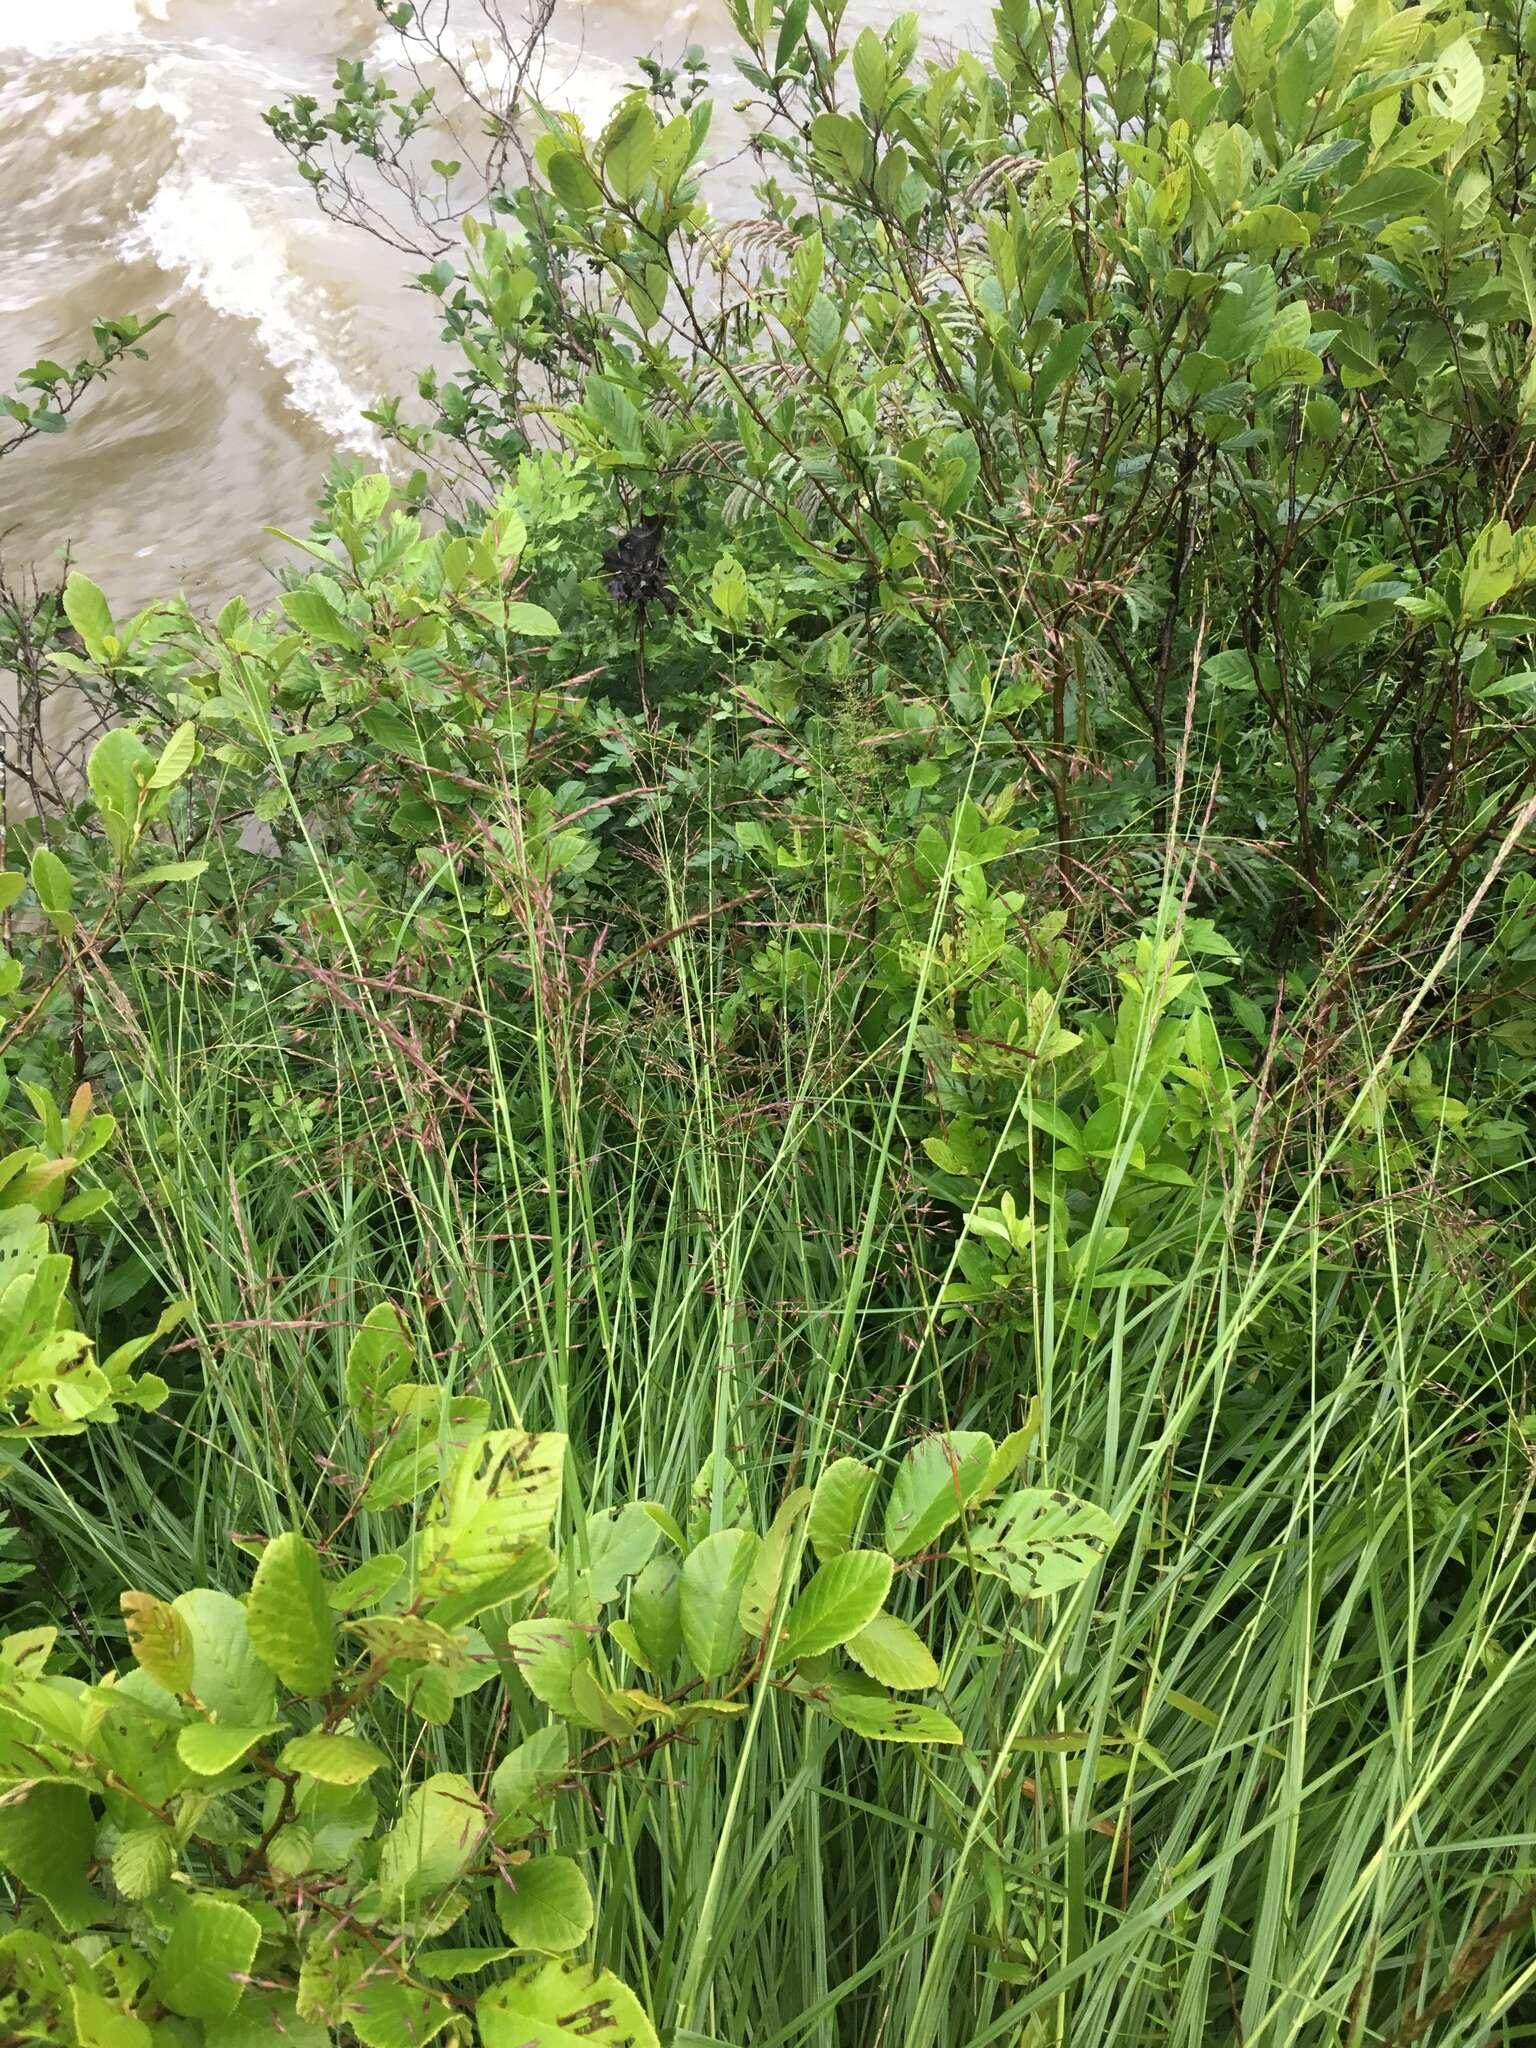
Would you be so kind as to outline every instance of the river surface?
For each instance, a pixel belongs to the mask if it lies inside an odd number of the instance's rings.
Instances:
[[[294,90],[326,97],[338,56],[388,64],[399,48],[369,0],[0,0],[0,388],[40,356],[70,363],[86,352],[92,317],[163,311],[173,316],[148,339],[150,361],[130,364],[83,402],[63,434],[41,437],[0,464],[0,567],[49,573],[67,545],[122,609],[180,588],[199,606],[260,591],[275,549],[263,526],[304,527],[327,466],[338,451],[378,458],[381,446],[362,413],[383,392],[411,393],[415,370],[435,353],[431,301],[405,287],[421,265],[321,216],[260,116]],[[743,88],[730,63],[733,40],[721,0],[558,0],[540,79],[544,99],[600,124],[648,50],[672,62],[691,41],[710,52],[718,119]],[[983,33],[985,0],[945,0],[923,11],[924,30],[958,42]],[[897,7],[856,0],[849,19],[889,20]],[[471,22],[484,0],[462,0],[462,17]]]

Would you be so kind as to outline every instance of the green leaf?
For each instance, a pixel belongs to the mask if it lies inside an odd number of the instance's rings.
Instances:
[[[590,1662],[592,1634],[570,1620],[548,1616],[513,1623],[507,1630],[507,1641],[516,1665],[536,1698],[567,1719],[583,1721],[570,1689],[573,1673]]]
[[[195,1894],[182,1905],[173,1923],[154,1978],[155,1994],[170,2011],[191,2020],[216,2020],[233,2014],[241,2000],[260,1939],[260,1924],[255,1916],[233,1901]]]
[[[630,1587],[628,1620],[643,1654],[641,1660],[657,1677],[664,1674],[675,1659],[682,1645],[680,1601],[680,1560],[670,1554],[653,1558]]]
[[[612,1973],[566,1962],[550,1961],[518,1969],[479,1999],[474,2013],[483,2048],[660,2048],[657,2034],[633,1992]]]
[[[69,917],[72,898],[72,881],[68,870],[60,858],[48,847],[40,845],[34,849],[30,864],[30,880],[41,907],[53,919]]]
[[[558,1954],[581,1945],[592,1927],[594,1909],[591,1894],[583,1872],[575,1861],[562,1855],[543,1855],[505,1872],[496,1888],[497,1911],[508,1938],[520,1948]]]
[[[816,1656],[839,1646],[868,1625],[882,1609],[893,1577],[893,1560],[886,1552],[862,1550],[839,1555],[820,1566],[791,1608],[783,1631],[782,1654],[789,1661]]]
[[[843,1726],[868,1740],[947,1744],[960,1744],[964,1737],[954,1722],[943,1713],[923,1705],[830,1688],[817,1700]]]
[[[380,1844],[378,1887],[397,1917],[404,1918],[432,1894],[447,1891],[471,1865],[489,1829],[489,1821],[469,1781],[456,1773],[434,1774],[412,1792],[401,1817]]]
[[[406,1378],[415,1353],[408,1323],[402,1311],[392,1302],[380,1302],[371,1309],[350,1343],[345,1372],[346,1399],[364,1430],[372,1434],[384,1421],[384,1404],[391,1389]]]
[[[585,408],[607,439],[624,455],[637,458],[644,455],[644,434],[640,416],[629,396],[617,384],[596,375],[588,376],[585,387]]]
[[[1486,87],[1485,72],[1472,40],[1463,35],[1441,53],[1435,73],[1429,81],[1427,95],[1430,113],[1463,128],[1469,125],[1477,118]]]
[[[154,2048],[154,2038],[145,2022],[77,1982],[69,1990],[76,2048]]]
[[[544,607],[524,601],[507,601],[500,609],[499,621],[507,632],[549,638],[558,636],[560,629],[557,619]]]
[[[335,1641],[334,1626],[318,1555],[312,1546],[296,1532],[286,1532],[270,1542],[262,1553],[247,1602],[247,1619],[251,1641],[259,1657],[288,1689],[303,1696],[316,1697],[328,1692],[335,1678]]]
[[[965,1549],[954,1554],[969,1560],[975,1567],[1007,1581],[1020,1598],[1036,1598],[1062,1592],[1084,1580],[1103,1560],[1116,1535],[1116,1523],[1101,1509],[1058,1490],[1027,1489],[1011,1495],[972,1529]]]
[[[155,1823],[145,1826],[135,1826],[120,1837],[112,1853],[111,1864],[114,1885],[124,1898],[137,1901],[151,1897],[166,1885],[176,1864],[176,1844],[171,1829],[163,1824]]]
[[[878,1476],[873,1468],[852,1457],[842,1457],[825,1467],[816,1485],[809,1513],[808,1539],[818,1559],[824,1561],[851,1548],[860,1527],[868,1498]]]
[[[94,661],[103,662],[106,658],[106,643],[114,634],[113,619],[104,594],[92,580],[78,571],[71,571],[66,581],[63,599],[63,609],[70,624],[78,634]]]
[[[177,1736],[177,1754],[188,1769],[202,1777],[218,1777],[234,1767],[268,1735],[276,1731],[273,1726],[255,1727],[240,1727],[217,1723],[196,1723],[183,1728]]]
[[[885,1548],[897,1559],[908,1557],[928,1547],[942,1531],[959,1518],[966,1505],[984,1485],[994,1451],[992,1440],[980,1432],[957,1432],[950,1435],[930,1437],[907,1454],[893,1484],[885,1520]]]
[[[788,1550],[796,1526],[809,1510],[813,1496],[810,1487],[802,1486],[793,1490],[779,1509],[758,1551],[743,1592],[740,1613],[741,1626],[750,1634],[760,1635],[767,1629],[777,1607]]]
[[[347,2026],[364,2048],[426,2048],[453,2020],[456,2008],[443,1996],[391,1978],[380,1976],[355,1987],[345,2000]]]
[[[93,1922],[102,1912],[103,1900],[87,1881],[86,1873],[95,1856],[96,1826],[88,1796],[82,1788],[54,1783],[35,1785],[25,1797],[0,1807],[0,1863],[22,1887],[44,1901],[65,1933],[74,1934]]]
[[[1267,265],[1250,265],[1224,281],[1224,290],[1213,302],[1213,309],[1203,351],[1229,363],[1245,363],[1260,350],[1269,335],[1278,303],[1278,288],[1274,271]]]
[[[279,1762],[283,1769],[307,1774],[328,1785],[348,1788],[362,1783],[389,1762],[385,1754],[371,1743],[355,1735],[312,1733],[293,1738],[282,1751]]]
[[[192,1692],[211,1717],[243,1726],[266,1725],[272,1721],[276,1695],[272,1677],[258,1657],[251,1641],[244,1604],[219,1590],[197,1589],[182,1594],[171,1604],[189,1631],[192,1649]]]
[[[6,912],[17,902],[27,886],[28,877],[14,871],[0,870],[0,914]]]
[[[599,144],[599,160],[608,185],[618,199],[628,202],[638,195],[656,160],[657,126],[655,117],[645,99],[634,97],[624,103],[612,119]]]
[[[331,2048],[333,2036],[318,2023],[300,2016],[293,1993],[249,1989],[236,2012],[227,2018],[205,2022],[205,2048]]]
[[[310,585],[303,585],[282,595],[282,608],[296,627],[310,639],[356,652],[363,648],[363,636],[353,624],[341,615],[322,591]]]
[[[1328,208],[1328,219],[1335,224],[1354,226],[1399,218],[1419,212],[1443,191],[1443,183],[1429,172],[1404,166],[1389,166],[1363,177],[1333,200]]]
[[[739,1615],[742,1596],[759,1548],[759,1538],[749,1530],[722,1529],[704,1538],[683,1562],[680,1587],[680,1619],[683,1642],[698,1673],[706,1679],[718,1678],[732,1669],[740,1657],[743,1639]]]
[[[1487,611],[1529,575],[1528,551],[1503,519],[1496,519],[1485,526],[1471,546],[1463,571],[1461,587],[1461,609],[1464,616],[1475,617]]]
[[[197,743],[196,726],[187,721],[179,726],[168,741],[149,777],[148,788],[157,790],[173,787],[184,778],[194,760]]]
[[[1321,380],[1324,370],[1323,360],[1312,351],[1301,347],[1283,346],[1267,349],[1253,366],[1250,375],[1253,388],[1259,392],[1287,386],[1311,387]]]
[[[374,1604],[398,1582],[407,1567],[404,1557],[396,1553],[382,1553],[366,1561],[328,1588],[327,1599],[333,1612],[347,1614],[361,1611]]]
[[[692,1550],[705,1535],[716,1529],[743,1526],[750,1520],[749,1503],[744,1479],[726,1456],[720,1453],[707,1458],[697,1474],[690,1492],[686,1526],[686,1547]]]
[[[109,839],[119,860],[126,854],[137,836],[145,793],[155,760],[136,734],[124,727],[106,733],[91,751],[87,766],[87,779]]]
[[[547,1821],[558,1787],[569,1771],[569,1738],[564,1726],[550,1722],[512,1749],[497,1768],[491,1782],[490,1795],[496,1816],[496,1832],[498,1841],[515,1841]]]
[[[854,1663],[872,1679],[894,1690],[925,1690],[939,1684],[939,1668],[925,1644],[907,1623],[887,1613],[881,1613],[848,1639],[844,1647]]]
[[[886,52],[880,38],[867,25],[859,33],[855,41],[852,56],[854,76],[862,102],[871,115],[878,118],[886,103],[890,88]]]
[[[137,871],[127,879],[126,886],[132,889],[142,889],[171,883],[196,880],[208,871],[210,863],[205,859],[192,860],[160,864],[151,868]]]

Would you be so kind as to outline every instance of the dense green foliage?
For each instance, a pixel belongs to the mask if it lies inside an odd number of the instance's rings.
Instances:
[[[376,409],[412,475],[335,474],[272,603],[118,616],[86,574],[4,619],[4,653],[33,703],[72,689],[115,718],[74,791],[26,762],[0,883],[0,1423],[7,1441],[0,1700],[0,2017],[7,2040],[92,2048],[668,2042],[670,2048],[1516,2043],[1535,2027],[1531,1298],[1536,623],[1526,510],[1536,395],[1536,262],[1524,218],[1536,83],[1513,9],[1267,1],[1247,10],[1002,6],[990,57],[922,55],[915,18],[846,34],[835,6],[738,7],[761,211],[727,224],[701,198],[712,106],[700,63],[652,64],[600,136],[530,104],[494,130],[484,201],[422,277],[462,367]],[[268,118],[332,213],[373,224],[369,193],[413,197],[433,99],[343,65],[333,108],[296,100]]]

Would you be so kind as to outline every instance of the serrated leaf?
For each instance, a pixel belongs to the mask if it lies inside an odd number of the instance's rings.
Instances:
[[[200,1776],[216,1777],[235,1767],[268,1735],[275,1732],[273,1726],[253,1727],[230,1726],[220,1723],[196,1723],[183,1728],[177,1736],[177,1754],[187,1768]]]
[[[862,1522],[865,1505],[878,1477],[873,1468],[850,1456],[834,1460],[824,1469],[814,1490],[807,1529],[808,1539],[818,1559],[822,1562],[851,1548]]]
[[[253,1989],[248,1991],[234,2015],[206,2023],[205,2048],[331,2048],[332,2034],[313,2021],[301,2016],[293,1993]],[[155,2048],[169,2048],[169,2044],[156,2041]]]
[[[683,1562],[680,1585],[680,1623],[684,1646],[698,1673],[707,1679],[720,1677],[733,1668],[741,1654],[743,1638],[739,1614],[742,1596],[760,1544],[757,1535],[745,1529],[721,1529],[703,1539]]]
[[[136,1901],[151,1897],[167,1884],[176,1861],[175,1841],[170,1828],[160,1824],[134,1828],[120,1837],[112,1852],[111,1865],[114,1884],[123,1897]]]
[[[885,1548],[897,1559],[909,1557],[925,1548],[956,1519],[984,1485],[994,1452],[993,1440],[981,1432],[958,1432],[926,1439],[907,1454],[893,1482],[885,1519]]]
[[[279,1759],[282,1769],[308,1774],[324,1784],[340,1787],[351,1787],[363,1783],[378,1770],[387,1766],[389,1759],[373,1744],[358,1736],[317,1732],[296,1737],[287,1743]]]
[[[783,1657],[788,1661],[817,1656],[841,1645],[871,1622],[883,1607],[893,1577],[893,1559],[883,1551],[858,1550],[838,1555],[819,1567],[792,1606],[787,1617],[781,1647]]]
[[[632,1990],[610,1972],[568,1962],[549,1961],[520,1968],[479,1998],[474,2013],[483,2048],[660,2048],[657,2034]]]
[[[817,1701],[844,1727],[868,1740],[943,1744],[954,1745],[963,1741],[962,1732],[950,1718],[938,1710],[923,1705],[829,1688]]]
[[[344,2000],[347,2025],[363,2048],[426,2048],[455,2018],[455,2007],[444,1995],[382,1976],[356,1986]]]
[[[854,1663],[872,1679],[894,1690],[925,1690],[939,1684],[939,1668],[923,1641],[907,1623],[887,1613],[881,1613],[848,1639],[844,1647]]]
[[[167,1691],[179,1696],[191,1689],[193,1674],[193,1642],[185,1619],[170,1606],[146,1593],[130,1590],[119,1596],[130,1650],[138,1666]]]
[[[335,1632],[319,1558],[312,1545],[295,1532],[286,1532],[268,1544],[261,1557],[246,1604],[250,1638],[258,1656],[288,1689],[302,1696],[317,1697],[329,1691],[335,1677]]]
[[[159,1960],[154,1982],[155,1994],[170,2011],[186,2019],[211,2021],[230,2016],[240,2003],[260,1939],[260,1925],[255,1916],[231,1900],[195,1895],[184,1902],[171,1926],[169,1938]]]
[[[581,1945],[593,1923],[593,1902],[585,1876],[575,1860],[561,1855],[542,1855],[504,1872],[496,1888],[496,1906],[501,1923],[510,1940],[522,1949],[559,1954]]]
[[[214,1589],[195,1589],[177,1597],[172,1608],[186,1625],[192,1642],[193,1664],[191,1691],[211,1717],[243,1726],[264,1725],[272,1720],[276,1694],[272,1676],[258,1657],[251,1642],[244,1603]]]

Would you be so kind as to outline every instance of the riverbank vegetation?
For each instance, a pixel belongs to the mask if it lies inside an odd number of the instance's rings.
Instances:
[[[1243,11],[1003,3],[986,53],[934,56],[911,17],[854,32],[833,0],[738,0],[739,79],[650,62],[600,134],[525,98],[477,165],[446,158],[430,89],[343,65],[333,106],[294,100],[269,118],[323,207],[377,233],[426,237],[422,284],[456,360],[375,411],[393,469],[335,471],[270,600],[117,615],[84,570],[5,616],[33,751],[9,749],[0,1041],[0,1391],[4,1420],[0,2017],[7,2039],[121,2048],[614,2042],[704,2048],[1516,2043],[1535,2025],[1531,1362],[1536,553],[1527,524],[1536,382],[1529,30],[1513,7],[1267,0]],[[758,211],[732,221],[706,203],[713,100],[745,95]],[[84,692],[109,728],[72,786],[36,741],[58,692]],[[424,61],[457,48],[410,5],[385,11]]]

